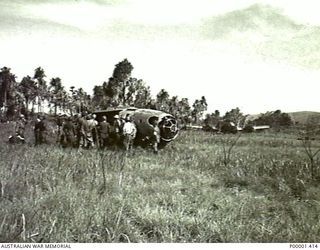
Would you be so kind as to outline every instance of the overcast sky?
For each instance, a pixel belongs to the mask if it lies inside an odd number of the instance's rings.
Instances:
[[[65,86],[82,87],[90,93],[94,85],[100,85],[110,77],[116,64],[126,58],[134,65],[132,76],[146,81],[154,95],[163,87],[172,95],[187,97],[191,101],[204,95],[208,99],[209,111],[218,109],[222,112],[238,107],[245,113],[259,113],[279,109],[285,112],[310,110],[320,111],[319,85],[320,81],[320,20],[318,0],[293,1],[289,0],[160,0],[50,0],[0,0],[0,67],[7,66],[18,76],[18,80],[27,75],[33,75],[34,69],[39,66],[43,67],[48,78],[60,77]]]

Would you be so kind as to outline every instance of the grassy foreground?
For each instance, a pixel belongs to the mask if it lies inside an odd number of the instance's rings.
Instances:
[[[239,138],[235,135],[212,135],[207,133],[187,131],[181,133],[177,140],[170,144],[156,156],[149,150],[135,148],[132,154],[127,155],[121,150],[111,151],[63,149],[55,145],[46,145],[42,147],[35,147],[31,145],[9,145],[4,142],[8,136],[6,125],[1,125],[0,138],[0,242],[320,242],[320,181],[315,173],[311,174],[310,160],[296,137],[282,134],[244,134]],[[319,172],[319,158],[314,158],[314,169]],[[312,150],[319,148],[320,143],[314,140]]]

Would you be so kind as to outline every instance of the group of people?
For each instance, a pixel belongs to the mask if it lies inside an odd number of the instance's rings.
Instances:
[[[9,142],[12,143],[25,143],[25,132],[26,126],[28,122],[24,115],[20,114],[18,118],[14,123],[14,128],[15,134],[9,136]],[[34,129],[35,145],[39,145],[40,144],[45,143],[45,133],[47,129],[46,127],[45,120],[45,116],[42,116],[38,115],[34,123]]]
[[[96,121],[96,114],[84,114],[82,115],[76,115],[72,117],[62,116],[58,117],[57,123],[58,127],[58,136],[57,141],[64,147],[103,148],[111,146],[124,146],[126,150],[130,150],[137,133],[137,129],[129,114],[124,120],[120,119],[119,115],[115,115],[113,124],[109,123],[106,116],[103,116],[100,122]]]
[[[57,136],[56,141],[63,147],[88,148],[98,148],[103,149],[109,147],[122,147],[127,151],[131,150],[137,134],[137,128],[131,116],[128,114],[122,119],[119,115],[115,115],[112,124],[109,123],[106,116],[103,116],[100,122],[97,121],[95,114],[88,114],[85,113],[72,116],[62,115],[61,114],[56,117],[56,132]],[[46,119],[45,116],[38,115],[35,119],[33,129],[34,131],[35,145],[39,145],[46,142],[46,135],[48,131]],[[22,113],[15,124],[15,136],[10,136],[8,141],[17,142],[25,142],[25,128],[27,121]],[[158,145],[160,141],[160,130],[156,122],[153,124],[154,134],[150,139],[154,152],[158,153]]]
[[[25,129],[27,122],[27,121],[22,113],[18,118],[14,125],[15,134],[9,136],[9,142],[12,143],[25,143]]]

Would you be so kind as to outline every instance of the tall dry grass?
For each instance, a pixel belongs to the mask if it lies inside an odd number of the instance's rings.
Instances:
[[[10,126],[0,129],[1,142],[0,147],[0,179],[1,185],[0,208],[0,242],[7,242],[254,242],[319,242],[320,238],[319,216],[320,212],[320,190],[318,181],[311,176],[309,163],[301,144],[294,136],[281,134],[254,134],[242,135],[231,149],[226,163],[226,154],[237,136],[215,135],[199,132],[182,132],[177,140],[168,145],[159,155],[154,155],[151,150],[135,148],[131,154],[126,154],[121,150],[89,150],[63,149],[53,144],[34,148],[30,129],[27,145],[9,145],[4,142]],[[320,146],[319,142],[314,142],[314,149]],[[319,169],[319,158],[316,162]]]

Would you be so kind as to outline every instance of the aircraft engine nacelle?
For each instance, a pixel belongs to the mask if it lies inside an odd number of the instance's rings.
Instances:
[[[164,112],[158,110],[144,109],[136,109],[134,110],[129,108],[129,109],[124,110],[119,113],[120,117],[125,117],[128,113],[132,117],[134,122],[136,125],[138,133],[137,134],[137,140],[144,141],[148,141],[153,135],[154,130],[152,125],[156,119],[157,120],[160,131],[161,142],[160,143],[160,147],[164,146],[168,143],[176,138],[178,134],[178,127],[177,120],[171,115]]]

